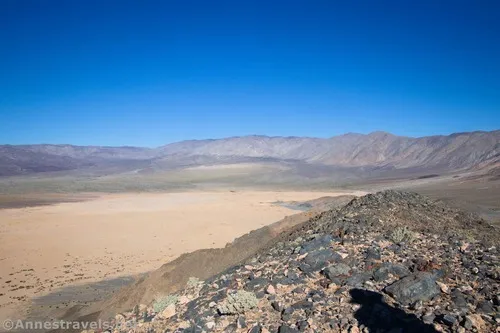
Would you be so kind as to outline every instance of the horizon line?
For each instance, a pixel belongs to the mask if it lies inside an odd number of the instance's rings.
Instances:
[[[447,134],[441,134],[421,136],[413,136],[397,135],[386,131],[380,130],[372,131],[368,133],[350,132],[327,137],[297,136],[254,134],[231,136],[216,138],[192,139],[188,139],[170,142],[162,145],[156,146],[123,145],[89,145],[65,143],[31,143],[19,144],[1,143],[0,147],[5,146],[62,146],[85,147],[108,148],[133,148],[152,149],[156,149],[177,143],[193,141],[214,141],[231,139],[255,137],[270,138],[270,139],[277,138],[285,138],[314,139],[327,140],[342,136],[355,135],[368,136],[376,134],[387,134],[396,137],[414,139],[418,139],[432,137],[446,137],[464,134],[485,133],[492,133],[500,131],[500,128],[493,130],[478,130],[470,131],[454,132]]]

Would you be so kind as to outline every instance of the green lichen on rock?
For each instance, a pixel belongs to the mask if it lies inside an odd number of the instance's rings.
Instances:
[[[218,306],[218,310],[220,314],[225,315],[240,314],[246,311],[257,307],[258,300],[254,293],[241,290],[232,294],[228,294],[227,299]]]

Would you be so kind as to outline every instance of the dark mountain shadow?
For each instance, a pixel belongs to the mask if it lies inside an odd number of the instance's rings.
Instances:
[[[437,332],[432,325],[425,324],[413,314],[409,314],[402,310],[393,307],[385,303],[381,294],[363,289],[352,289],[350,292],[353,303],[361,305],[361,309],[357,310],[354,316],[360,325],[362,324],[368,328],[370,332],[383,332],[398,328],[405,333],[432,333]]]

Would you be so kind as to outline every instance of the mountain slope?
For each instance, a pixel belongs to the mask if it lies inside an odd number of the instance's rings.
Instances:
[[[5,176],[51,171],[77,170],[91,167],[97,169],[111,165],[121,165],[112,172],[130,171],[139,166],[156,170],[162,170],[189,166],[252,162],[259,163],[298,163],[303,170],[305,166],[324,166],[348,168],[374,168],[428,170],[443,172],[469,169],[477,167],[486,168],[500,161],[500,130],[489,132],[458,133],[447,136],[435,136],[416,138],[402,137],[383,132],[375,132],[367,135],[350,133],[329,138],[248,136],[219,139],[182,141],[156,148],[79,146],[65,145],[23,145],[19,146],[7,145],[0,146],[0,175]]]
[[[196,155],[263,157],[279,159],[298,160],[318,164],[342,166],[393,166],[397,168],[405,168],[427,166],[432,166],[455,169],[469,168],[481,163],[500,156],[500,131],[488,132],[459,133],[446,136],[436,136],[417,138],[402,137],[382,132],[375,132],[367,135],[355,134],[347,134],[326,139],[314,138],[282,137],[250,136],[215,140],[187,141],[176,143],[159,148],[162,154]]]

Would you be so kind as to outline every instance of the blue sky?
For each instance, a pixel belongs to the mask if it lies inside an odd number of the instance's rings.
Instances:
[[[399,135],[418,136],[500,128],[500,1],[400,1],[269,0],[235,1],[189,1],[2,0],[0,6],[0,143],[56,143],[157,146],[174,141],[254,134],[328,137],[348,132],[388,131]]]

